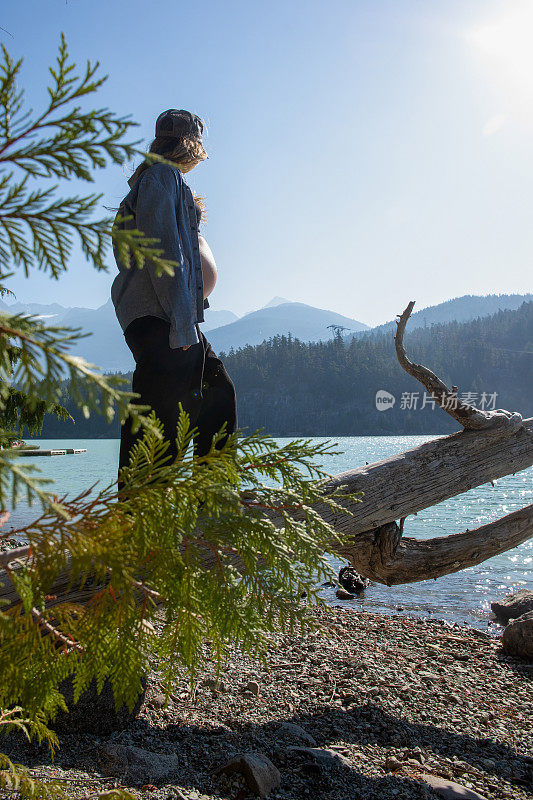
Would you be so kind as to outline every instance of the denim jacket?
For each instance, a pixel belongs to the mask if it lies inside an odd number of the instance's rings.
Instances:
[[[117,217],[132,215],[132,219],[125,222],[116,221],[117,227],[142,231],[148,237],[160,240],[152,246],[163,250],[163,257],[177,262],[173,276],[164,273],[157,277],[154,263],[147,259],[142,269],[136,269],[134,262],[129,268],[120,261],[117,245],[113,243],[113,250],[119,273],[112,283],[111,296],[117,317],[123,331],[135,318],[151,315],[170,321],[169,347],[176,348],[199,342],[197,323],[204,321],[203,310],[210,305],[203,295],[203,280],[199,248],[197,215],[192,193],[179,168],[157,162],[143,170],[137,179],[135,173],[129,181],[131,189],[121,203]]]

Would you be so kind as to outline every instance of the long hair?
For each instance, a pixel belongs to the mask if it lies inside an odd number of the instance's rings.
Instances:
[[[148,152],[161,156],[167,160],[175,163],[178,167],[192,164],[195,166],[202,161],[208,158],[196,125],[188,124],[185,116],[183,129],[179,134],[165,133],[156,136],[151,143]],[[201,211],[200,221],[204,220],[206,210],[205,199],[193,193],[193,197]],[[144,170],[149,167],[151,162],[148,158],[136,169],[129,182],[134,182]],[[202,121],[202,132],[204,127]]]

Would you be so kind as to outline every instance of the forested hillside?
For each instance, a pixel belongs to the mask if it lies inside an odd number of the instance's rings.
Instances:
[[[392,331],[347,343],[339,336],[332,340],[310,344],[285,336],[277,336],[259,345],[247,347],[221,355],[236,385],[238,397],[239,426],[252,430],[263,427],[268,434],[283,436],[327,436],[450,432],[456,428],[450,417],[424,400],[424,389],[400,368],[396,360]],[[471,392],[470,400],[474,405],[509,409],[533,417],[533,303],[529,301],[514,311],[505,311],[466,323],[451,323],[416,329],[406,334],[405,341],[409,357],[432,368],[448,385],[457,384],[460,396]],[[53,438],[118,437],[118,424],[107,426],[101,418],[83,419],[78,413],[76,425],[51,419],[45,422],[43,437]],[[395,396],[394,406],[382,411],[376,409],[376,394],[380,389]],[[66,387],[65,404],[74,415]]]
[[[435,324],[448,324],[451,320],[460,323],[469,322],[479,318],[493,315],[502,310],[516,310],[525,302],[533,302],[533,294],[491,294],[483,296],[469,295],[453,298],[447,301],[415,311],[409,319],[409,330],[421,327],[428,327]],[[347,338],[354,336],[358,338],[370,335],[370,336],[396,329],[395,321],[392,320],[384,324],[373,327],[368,331],[364,331],[349,335]]]

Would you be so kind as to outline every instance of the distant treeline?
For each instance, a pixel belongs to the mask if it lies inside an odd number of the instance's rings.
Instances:
[[[259,428],[274,436],[331,436],[448,433],[458,429],[458,425],[438,407],[433,408],[431,400],[420,384],[404,372],[397,363],[392,332],[388,331],[347,342],[339,336],[326,342],[304,343],[290,336],[275,336],[262,344],[220,354],[237,388],[239,426],[250,432]],[[533,303],[523,303],[517,310],[504,311],[466,323],[455,322],[418,329],[405,335],[405,344],[410,358],[429,367],[449,386],[457,384],[459,397],[469,394],[470,400],[477,407],[509,409],[533,417]],[[63,403],[74,417],[76,424],[47,418],[41,435],[45,438],[117,438],[120,434],[118,420],[109,426],[97,415],[87,420],[73,405],[65,383]],[[386,402],[387,410],[379,411],[376,406],[376,393],[381,391],[395,396],[394,406]]]

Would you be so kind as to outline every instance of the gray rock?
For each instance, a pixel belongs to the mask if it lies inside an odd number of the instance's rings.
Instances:
[[[159,709],[163,708],[165,705],[165,695],[162,693],[157,693],[151,697],[151,704],[154,708]]]
[[[324,748],[308,747],[290,746],[285,749],[288,754],[292,753],[307,756],[321,763],[325,766],[339,765],[350,766],[349,760],[339,753],[332,749]]]
[[[500,601],[491,602],[491,609],[501,623],[507,624],[510,619],[517,618],[528,612],[533,611],[533,592],[526,589],[521,589],[515,593],[509,594]]]
[[[116,777],[126,784],[137,785],[143,785],[149,783],[155,783],[166,779],[179,767],[179,760],[177,755],[155,753],[138,747],[121,745],[112,742],[108,742],[98,750],[97,757],[102,775]]]
[[[443,778],[427,774],[424,774],[420,776],[432,789],[437,795],[445,800],[487,800],[486,797],[478,793],[452,781],[447,780]]]
[[[435,681],[439,681],[441,678],[441,676],[435,673],[430,672],[422,670],[420,670],[417,674],[420,679],[424,680]]]
[[[385,763],[385,769],[389,772],[394,772],[399,770],[403,768],[403,763],[393,756],[387,756]]]
[[[69,712],[60,711],[50,725],[57,733],[87,733],[99,735],[106,735],[114,731],[123,729],[136,717],[144,700],[147,685],[146,678],[141,679],[143,690],[137,700],[131,713],[125,704],[116,712],[112,687],[109,680],[105,680],[101,693],[98,695],[96,679],[92,681],[85,692],[84,691],[75,705],[73,695],[73,680],[71,676],[59,684],[59,690],[64,697]]]
[[[508,655],[516,656],[533,661],[533,610],[511,621],[506,627],[502,636],[502,644],[504,652]]]
[[[231,774],[238,772],[244,776],[250,790],[261,797],[267,797],[273,789],[277,788],[281,782],[281,775],[279,771],[275,766],[264,754],[256,752],[247,752],[236,756],[228,762],[215,770],[215,774]]]
[[[202,681],[201,686],[211,689],[213,692],[224,693],[228,691],[227,684],[220,680],[213,678],[208,678]]]
[[[300,726],[296,724],[283,721],[280,725],[278,729],[284,738],[289,738],[294,741],[297,741],[301,744],[312,747],[316,747],[316,741],[311,735]]]
[[[353,567],[345,566],[340,569],[338,577],[339,582],[345,590],[351,593],[357,594],[365,590],[370,584],[370,580],[364,577],[356,571]]]
[[[346,599],[344,600],[352,599],[356,596],[354,595],[342,588],[338,588],[336,591],[336,597],[339,599]]]

